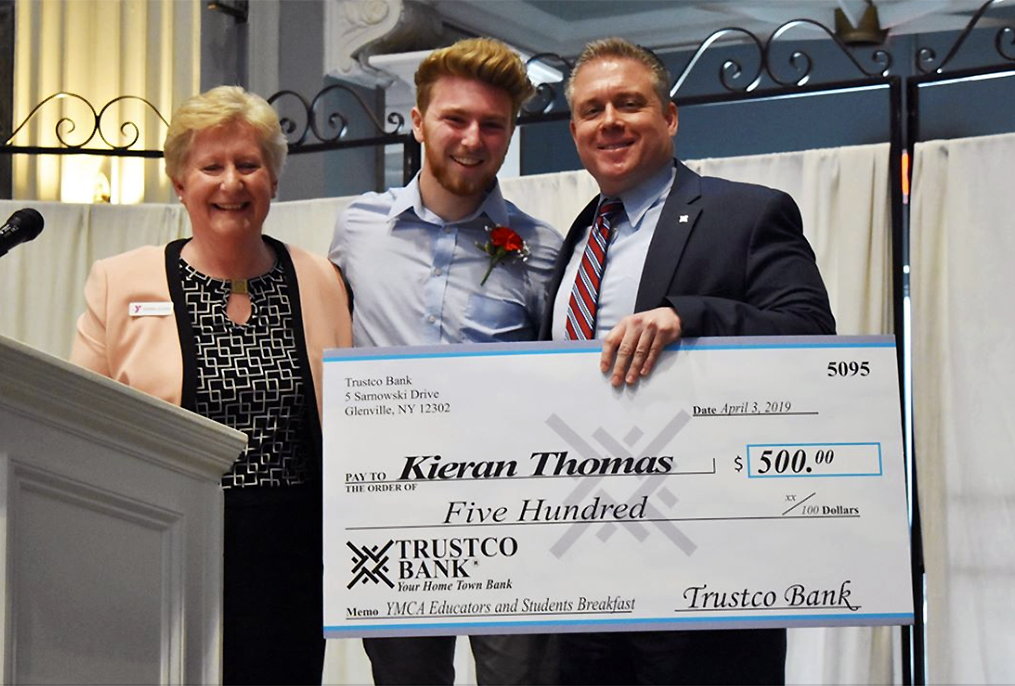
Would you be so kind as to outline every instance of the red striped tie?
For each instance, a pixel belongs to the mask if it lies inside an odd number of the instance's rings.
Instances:
[[[618,200],[606,200],[600,206],[581,261],[570,297],[566,325],[566,335],[569,340],[590,340],[594,338],[597,304],[602,276],[613,223],[617,214],[623,210],[622,202]]]

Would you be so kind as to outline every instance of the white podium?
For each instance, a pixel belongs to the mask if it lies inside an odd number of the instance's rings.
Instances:
[[[223,507],[219,480],[241,451],[246,440],[242,434],[0,336],[0,588],[4,589],[0,612],[0,650],[4,684],[209,684],[220,683]]]

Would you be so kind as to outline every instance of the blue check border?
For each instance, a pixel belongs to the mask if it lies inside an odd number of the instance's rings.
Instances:
[[[348,348],[329,349],[324,352],[324,361],[328,363],[350,361],[464,357],[481,357],[515,355],[587,354],[601,352],[601,341],[556,341],[552,342],[527,342],[388,347]],[[667,347],[667,350],[689,352],[709,350],[772,349],[814,349],[896,348],[894,336],[775,336],[753,337],[713,337],[686,339]]]

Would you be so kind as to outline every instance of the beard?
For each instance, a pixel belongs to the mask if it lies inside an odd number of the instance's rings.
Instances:
[[[486,191],[495,180],[498,169],[492,169],[487,173],[480,176],[470,176],[466,177],[455,173],[452,166],[456,164],[429,147],[425,147],[426,164],[429,168],[431,173],[441,186],[452,194],[465,197],[475,196]]]

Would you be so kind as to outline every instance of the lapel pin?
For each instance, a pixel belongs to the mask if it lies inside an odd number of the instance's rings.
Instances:
[[[680,215],[679,219],[679,223],[688,223],[689,219],[689,215],[683,214],[685,215]]]

